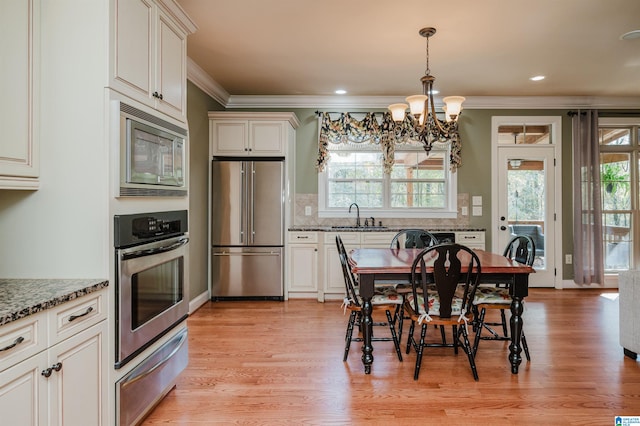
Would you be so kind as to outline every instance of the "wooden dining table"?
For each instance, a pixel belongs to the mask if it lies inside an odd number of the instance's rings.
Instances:
[[[366,374],[370,374],[373,361],[372,330],[373,321],[371,299],[374,293],[376,281],[402,280],[406,281],[411,279],[411,268],[413,261],[421,249],[362,248],[352,250],[349,254],[349,261],[353,272],[359,276],[360,297],[362,297],[363,333],[362,359]],[[481,267],[480,283],[501,283],[508,284],[512,301],[510,309],[511,313],[510,324],[511,340],[508,359],[513,374],[518,374],[518,368],[522,361],[521,353],[522,349],[521,345],[523,300],[528,294],[528,282],[529,274],[535,272],[532,267],[516,262],[498,254],[477,249],[473,251],[478,255]]]

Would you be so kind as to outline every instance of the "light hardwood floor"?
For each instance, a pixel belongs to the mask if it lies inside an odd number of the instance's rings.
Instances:
[[[500,425],[614,425],[614,416],[640,416],[640,363],[624,357],[618,341],[618,301],[601,296],[602,291],[532,289],[526,303],[525,329],[533,361],[522,360],[519,375],[512,375],[507,360],[507,342],[481,342],[476,361],[480,380],[474,381],[464,352],[455,356],[451,348],[427,348],[419,380],[412,380],[416,352],[404,356],[404,363],[397,360],[392,342],[376,342],[371,375],[364,375],[359,343],[353,343],[347,363],[342,362],[344,335],[348,316],[343,316],[339,301],[320,303],[309,300],[291,300],[287,302],[208,302],[188,319],[190,364],[178,381],[177,385],[147,418],[144,424],[208,425],[213,424],[286,425],[400,424],[409,425]]]

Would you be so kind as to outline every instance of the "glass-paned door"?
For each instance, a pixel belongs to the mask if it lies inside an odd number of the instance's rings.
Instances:
[[[499,170],[498,175],[498,209],[499,218],[497,235],[499,247],[504,248],[514,235],[529,235],[535,243],[535,261],[533,265],[536,273],[529,276],[530,285],[537,287],[554,287],[554,240],[555,236],[554,207],[554,177],[553,148],[537,147],[533,148],[523,147],[498,147]]]

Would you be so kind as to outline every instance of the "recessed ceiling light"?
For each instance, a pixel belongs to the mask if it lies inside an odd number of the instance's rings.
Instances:
[[[532,77],[529,79],[532,81],[540,81],[545,79],[545,76],[541,75],[536,76]]]
[[[335,90],[335,94],[340,94],[338,95],[346,94],[347,92],[346,90],[342,89],[337,89],[339,90]]]
[[[629,40],[636,39],[640,38],[640,30],[634,30],[632,31],[631,31],[621,35],[620,38],[622,40]]]

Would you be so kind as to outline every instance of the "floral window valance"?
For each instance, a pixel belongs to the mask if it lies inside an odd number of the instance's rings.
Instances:
[[[390,112],[379,113],[382,119],[378,120],[376,113],[367,112],[362,120],[358,120],[349,113],[341,113],[337,120],[332,120],[329,112],[321,112],[319,116],[319,126],[318,155],[316,167],[319,171],[323,171],[330,154],[329,144],[338,145],[344,144],[357,145],[366,143],[378,145],[383,152],[384,166],[385,173],[390,173],[394,163],[394,152],[397,144],[419,144],[417,135],[413,125],[415,119],[408,113],[403,122],[397,123],[393,120]],[[454,173],[461,164],[461,143],[458,130],[457,122],[441,122],[444,132],[443,138],[433,141],[439,144],[451,143],[450,164],[450,170]]]

